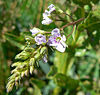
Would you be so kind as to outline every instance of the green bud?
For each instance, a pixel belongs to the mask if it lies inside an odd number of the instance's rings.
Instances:
[[[26,41],[31,43],[35,43],[35,41],[33,37],[29,36],[25,36],[25,39]]]
[[[30,53],[35,51],[35,49],[31,47],[27,47],[24,49],[25,52],[29,52]]]
[[[22,79],[24,77],[25,73],[26,72],[22,72],[21,75]]]
[[[18,88],[18,84],[19,85],[17,81],[15,83],[16,88],[17,86]]]
[[[9,92],[13,89],[14,83],[13,83],[9,85],[7,85],[6,89],[7,87],[7,92]]]
[[[17,55],[16,55],[15,59],[20,60],[26,60],[30,55],[30,53],[23,51],[22,52]]]
[[[35,60],[35,58],[31,58],[29,62],[29,64],[30,66],[34,66]]]
[[[63,11],[58,7],[54,7],[56,8],[56,12],[59,13],[63,13]]]
[[[34,66],[30,66],[30,74],[32,74],[34,70]]]
[[[17,69],[15,67],[15,69],[11,71],[11,74],[15,73],[16,71],[17,73]]]
[[[25,73],[26,76],[28,76],[28,70],[26,70]]]
[[[14,63],[10,66],[15,67],[21,64],[21,62],[16,62]]]
[[[47,51],[47,47],[43,47],[42,49],[41,47],[40,54],[46,53],[45,52]]]
[[[35,59],[39,59],[40,57],[40,53],[37,53],[34,57]]]

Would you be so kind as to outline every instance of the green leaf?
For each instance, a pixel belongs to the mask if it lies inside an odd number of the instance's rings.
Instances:
[[[23,50],[25,46],[16,40],[17,39],[19,38],[12,35],[5,34],[4,36],[7,41],[8,41],[13,45],[21,49],[22,50]]]
[[[78,87],[79,83],[79,80],[72,79],[71,77],[64,75],[60,73],[59,73],[55,75],[54,79],[57,85],[62,86],[60,87],[64,87],[70,90],[74,90]]]
[[[45,86],[45,82],[41,80],[33,78],[30,79],[30,80],[32,84],[34,84],[39,88],[41,89],[42,88]]]
[[[57,68],[54,66],[53,65],[50,69],[50,70],[47,76],[48,78],[52,78],[57,72]]]

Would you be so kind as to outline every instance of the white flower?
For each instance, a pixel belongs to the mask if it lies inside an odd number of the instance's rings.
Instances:
[[[33,36],[34,35],[40,32],[37,28],[32,28],[34,29],[30,29],[30,33],[31,31]]]
[[[46,36],[45,36],[41,34],[37,34],[39,35],[35,36],[35,40],[38,45],[45,43],[46,43]]]
[[[54,21],[48,17],[50,17],[52,12],[55,10],[55,6],[52,4],[47,8],[49,8],[49,12],[48,10],[45,10],[44,14],[43,12],[43,19],[42,24],[44,25],[48,25]]]
[[[60,31],[58,28],[54,28],[56,29],[52,30],[51,34],[53,35],[51,37],[50,35],[48,42],[46,43],[50,46],[54,46],[58,51],[63,52],[64,52],[67,46],[65,42],[66,40],[66,39],[65,35],[61,36]]]
[[[53,22],[51,19],[46,16],[43,18],[42,24],[44,25],[48,25]]]
[[[56,28],[52,30],[51,34],[53,35],[58,33],[59,34],[60,34],[60,30],[57,28]]]
[[[54,10],[55,12],[55,7],[52,3],[49,7],[48,5],[49,11],[51,14]]]

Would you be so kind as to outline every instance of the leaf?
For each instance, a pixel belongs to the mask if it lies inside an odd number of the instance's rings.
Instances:
[[[84,56],[86,52],[86,49],[76,49],[76,51],[75,56],[80,57]]]
[[[22,50],[23,50],[25,46],[16,40],[17,39],[19,38],[6,34],[4,36],[7,41],[8,41],[13,45],[21,49]]]
[[[100,28],[99,30],[100,24],[100,19],[94,15],[94,14],[90,12],[90,14],[89,15],[85,21],[84,26],[85,24],[85,28],[87,31],[88,38],[87,39],[84,43],[90,43],[92,47],[94,47],[95,49],[96,45],[99,45],[100,43]]]
[[[91,1],[94,3],[98,3],[100,1],[98,0],[73,0],[73,2],[81,6],[88,5],[92,2]]]
[[[30,80],[32,84],[34,84],[39,88],[41,89],[42,88],[45,86],[45,82],[41,80],[33,78],[30,79]]]
[[[73,0],[73,2],[80,5],[81,6],[83,6],[91,3],[89,2],[92,0]]]
[[[42,95],[41,91],[35,84],[34,86],[34,90],[33,95]]]
[[[50,70],[47,76],[48,78],[52,78],[57,72],[57,68],[54,66],[53,65],[50,69]]]
[[[59,73],[55,75],[54,79],[57,85],[62,86],[60,87],[64,87],[70,90],[74,90],[78,87],[79,83],[79,80],[72,79],[71,77],[64,75],[60,73]]]

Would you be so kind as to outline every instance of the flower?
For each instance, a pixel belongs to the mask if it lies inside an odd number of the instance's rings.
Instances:
[[[34,29],[30,29],[30,33],[31,31],[33,36],[34,35],[40,32],[37,28],[32,28]]]
[[[60,34],[60,30],[58,28],[54,28],[56,29],[53,29],[51,33],[52,35],[56,34]]]
[[[48,5],[49,11],[51,14],[54,10],[55,12],[55,7],[52,3],[49,7]]]
[[[38,45],[45,43],[46,43],[46,37],[44,35],[40,34],[39,33],[36,37],[35,35],[35,40]]]
[[[48,25],[53,22],[50,18],[46,17],[44,17],[42,23],[44,25]]]
[[[48,42],[46,43],[50,46],[54,46],[58,51],[63,52],[64,52],[67,46],[65,42],[66,40],[66,39],[65,35],[61,36],[60,31],[58,28],[54,28],[56,29],[52,30],[51,34],[53,35],[51,37],[50,35]]]
[[[45,10],[44,14],[43,12],[43,19],[42,24],[44,25],[48,25],[54,21],[48,17],[50,17],[52,12],[55,11],[55,7],[52,3],[48,8],[49,8],[49,12],[48,10]]]
[[[43,19],[42,24],[44,25],[48,25],[53,22],[49,17],[50,16],[50,12],[46,10],[45,9],[45,13],[43,13]]]

